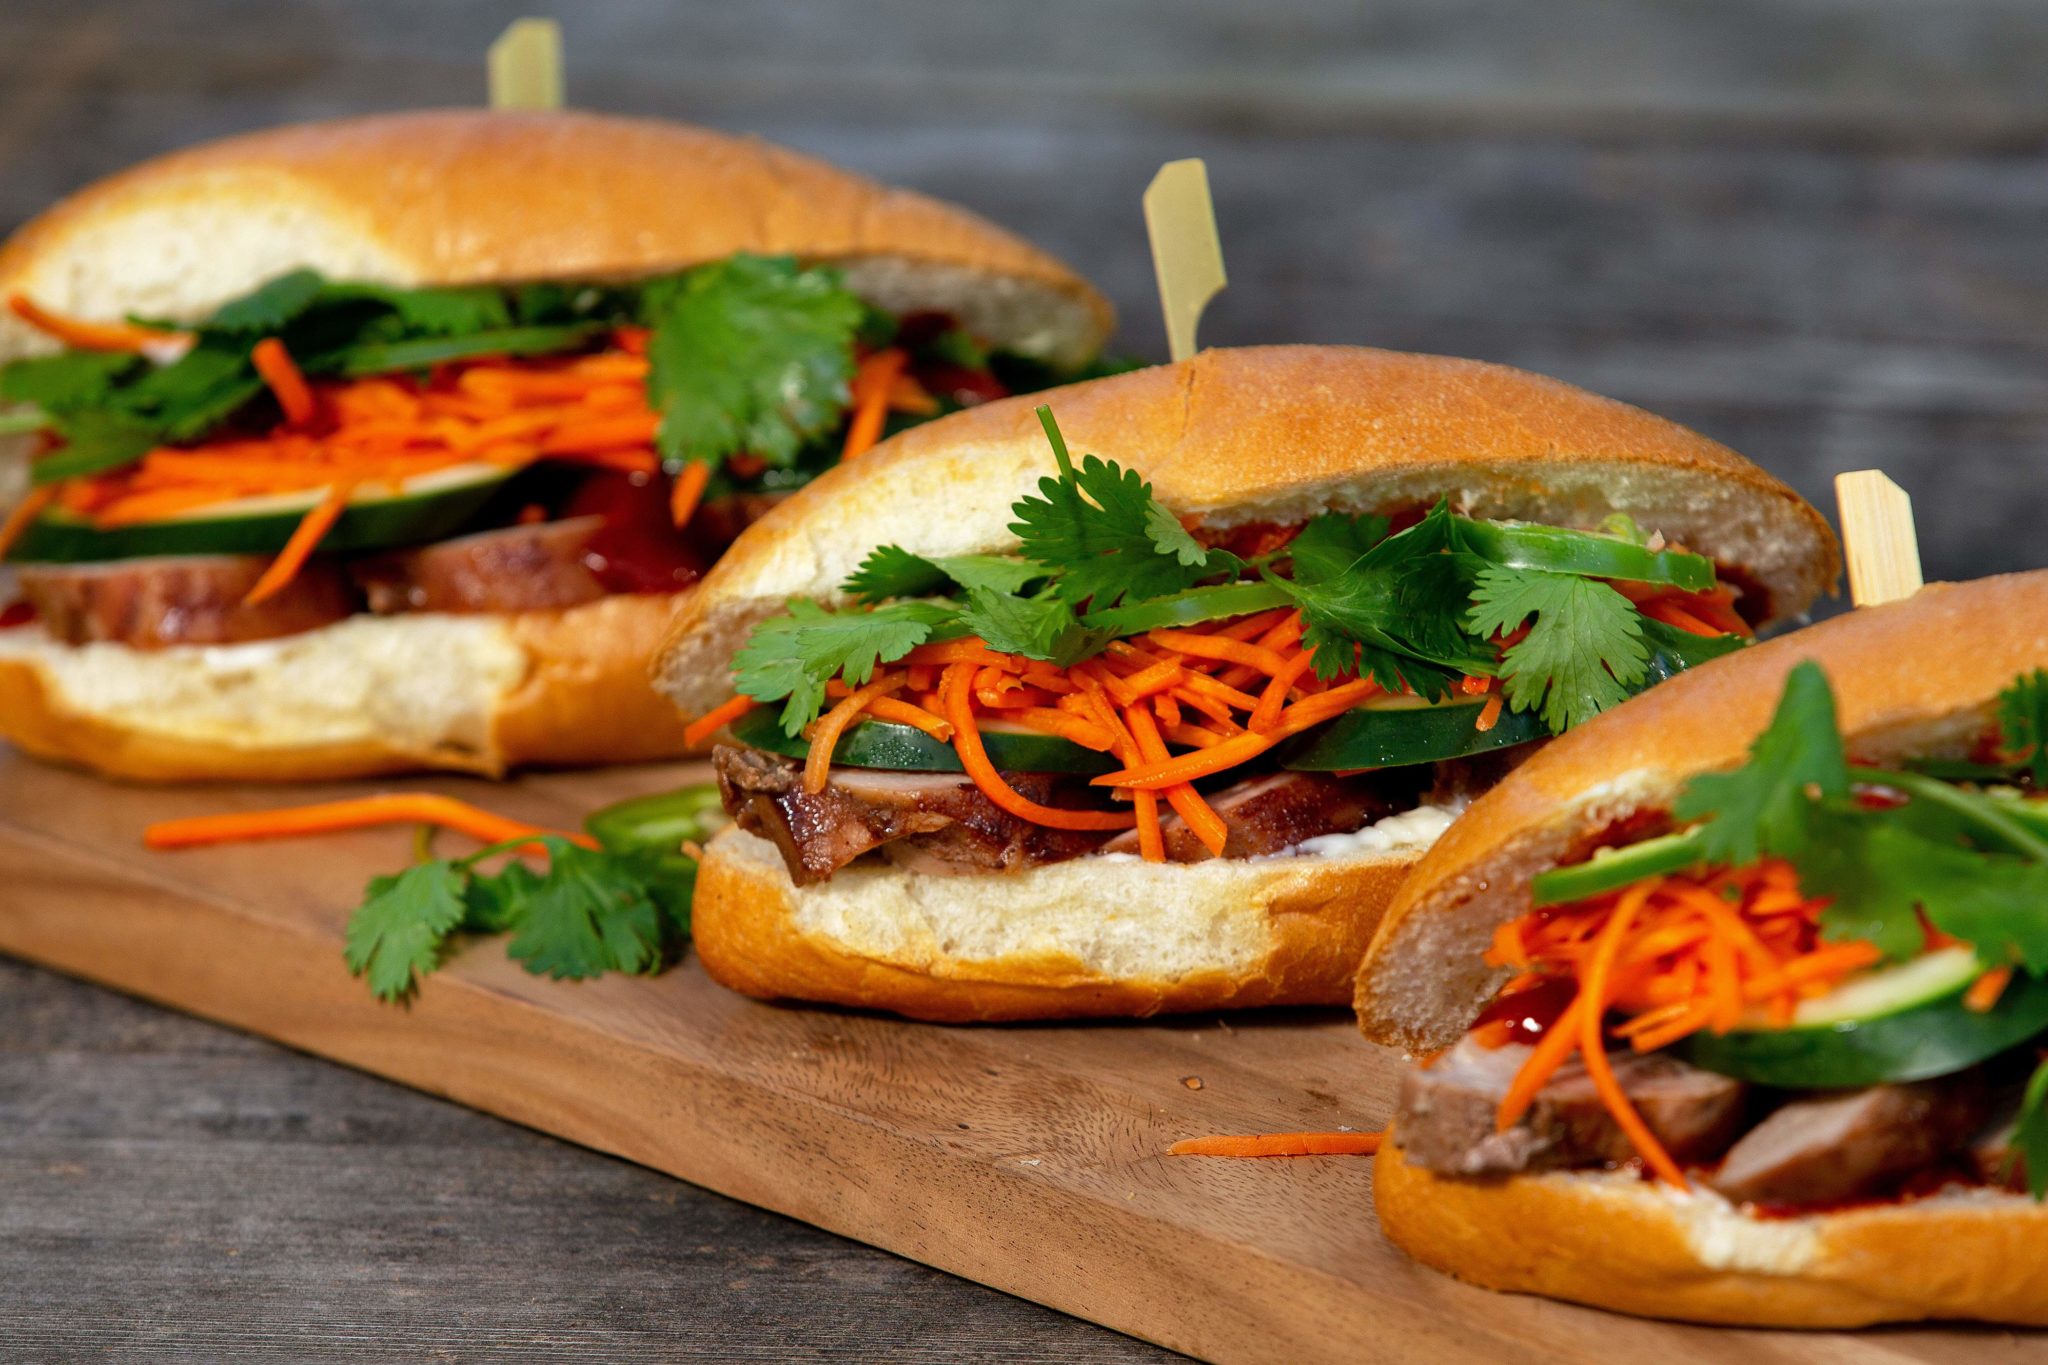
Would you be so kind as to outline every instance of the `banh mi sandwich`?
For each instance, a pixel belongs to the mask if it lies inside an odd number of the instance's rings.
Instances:
[[[1545,749],[1472,806],[1417,869],[1385,919],[1359,977],[1357,1002],[1366,1034],[1430,1058],[1406,1077],[1375,1175],[1377,1212],[1391,1238],[1427,1264],[1487,1287],[1543,1294],[1641,1314],[1729,1323],[1814,1327],[1932,1318],[2048,1323],[2048,900],[2048,571],[1929,588],[1719,660],[1622,706]]]
[[[0,734],[32,752],[136,779],[312,779],[429,767],[497,774],[511,765],[636,760],[678,754],[682,725],[644,677],[674,605],[746,523],[788,491],[903,425],[1085,371],[1111,322],[1105,301],[1061,264],[972,215],[759,142],[676,125],[585,114],[442,111],[281,128],[170,155],[88,188],[19,231],[0,257],[0,421],[31,454],[33,487],[0,532],[20,593],[0,623]]]
[[[693,914],[698,954],[713,977],[746,993],[872,1006],[949,1021],[1349,1001],[1351,975],[1394,885],[1464,803],[1542,739],[1681,669],[1742,646],[1756,628],[1798,613],[1835,577],[1838,547],[1815,510],[1737,455],[1676,425],[1560,383],[1481,363],[1330,346],[1208,351],[1190,361],[1056,390],[1043,399],[1007,400],[923,426],[805,489],[750,530],[685,609],[659,678],[705,732],[728,727],[714,760],[734,826],[707,846]]]

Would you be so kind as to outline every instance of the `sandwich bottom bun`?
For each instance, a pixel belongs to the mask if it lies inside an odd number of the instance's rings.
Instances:
[[[1919,1200],[1780,1218],[1752,1217],[1709,1191],[1677,1192],[1627,1172],[1554,1172],[1489,1181],[1440,1177],[1408,1162],[1391,1139],[1375,1160],[1374,1197],[1382,1227],[1394,1242],[1421,1262],[1484,1288],[1536,1294],[1634,1314],[1730,1325],[1821,1329],[1940,1318],[2048,1326],[2048,1209],[2023,1194],[1961,1188]]]
[[[700,864],[692,918],[695,951],[712,978],[743,994],[880,1009],[923,1020],[951,1023],[1122,1016],[1280,1005],[1348,1004],[1354,968],[1387,902],[1421,850],[1413,847],[1342,856],[1294,856],[1152,865],[1132,856],[1091,856],[1016,872],[949,876],[902,870],[885,862],[849,866],[816,886],[796,887],[774,843],[730,827],[710,843]]]
[[[33,755],[136,781],[322,781],[437,770],[499,776],[512,767],[637,762],[676,757],[685,751],[680,717],[652,689],[645,673],[680,595],[619,596],[563,610],[496,615],[361,615],[303,634],[240,645],[140,651],[116,644],[65,645],[33,627],[0,631],[0,737]]]

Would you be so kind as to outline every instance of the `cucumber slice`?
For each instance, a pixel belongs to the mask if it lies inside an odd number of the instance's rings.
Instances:
[[[272,554],[282,549],[306,513],[324,494],[324,489],[236,500],[166,520],[102,530],[81,519],[52,511],[33,522],[7,558],[19,562],[97,562],[151,556],[235,554]],[[433,541],[463,529],[515,472],[499,465],[476,463],[456,466],[418,477],[394,492],[381,486],[350,503],[319,546],[323,552],[346,552]]]
[[[871,769],[959,772],[964,770],[953,747],[911,726],[869,719],[850,726],[834,751],[834,764]],[[998,769],[1019,772],[1047,772],[1097,775],[1115,770],[1119,765],[1111,755],[1093,751],[1058,737],[1030,731],[1000,729],[984,723],[981,732],[988,758]],[[765,707],[751,713],[732,726],[733,738],[751,747],[796,758],[807,757],[810,745],[803,737],[790,738],[783,733],[775,710]]]
[[[1473,550],[1501,566],[1638,582],[1669,584],[1692,592],[1712,588],[1716,576],[1712,562],[1703,556],[1672,550],[1654,551],[1613,536],[1529,523],[1461,520],[1459,532]]]
[[[1482,732],[1475,727],[1485,701],[1475,700],[1431,704],[1408,696],[1389,702],[1356,708],[1309,733],[1283,751],[1280,765],[1293,770],[1332,771],[1399,766],[1464,756],[1542,738],[1548,733],[1536,713],[1503,711],[1492,729]]]
[[[2048,1028],[2048,983],[2026,974],[2016,976],[1994,1009],[1980,1013],[1964,1006],[1963,993],[1979,969],[1970,949],[1955,947],[1862,978],[1824,998],[1803,1004],[1792,1027],[1745,1029],[1718,1036],[1703,1031],[1675,1046],[1694,1065],[1742,1080],[1787,1089],[1855,1088],[1886,1082],[1904,1082],[1951,1074],[2026,1042]]]
[[[685,840],[703,840],[726,822],[717,785],[703,782],[673,791],[626,800],[602,808],[585,817],[584,829],[608,851],[621,853],[642,852],[676,855]]]
[[[1647,877],[1677,871],[1698,864],[1701,838],[1697,829],[1663,836],[1623,847],[1597,849],[1587,861],[1542,872],[1531,881],[1532,904],[1542,906],[1575,902],[1621,888]]]
[[[1091,630],[1108,630],[1121,637],[1156,629],[1177,628],[1213,620],[1247,615],[1287,605],[1292,601],[1283,589],[1270,583],[1257,581],[1194,588],[1168,597],[1124,605],[1084,616],[1081,623]]]

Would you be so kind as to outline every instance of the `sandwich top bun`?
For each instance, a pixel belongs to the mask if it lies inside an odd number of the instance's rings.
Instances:
[[[930,556],[1014,550],[1011,506],[1056,469],[1034,409],[1049,403],[1074,454],[1097,452],[1143,475],[1165,507],[1212,527],[1297,522],[1329,510],[1359,513],[1405,509],[1448,496],[1457,509],[1477,516],[1595,526],[1616,512],[1714,559],[1765,596],[1765,620],[1802,613],[1839,573],[1839,546],[1821,516],[1790,489],[1726,447],[1667,420],[1554,380],[1478,361],[1338,346],[1280,346],[1206,351],[1186,361],[994,403],[919,426],[805,487],[762,520],[724,557],[678,617],[656,681],[686,711],[699,715],[731,694],[729,661],[753,625],[794,597],[838,601],[838,586],[873,547],[890,542]]]
[[[1841,728],[1853,758],[1879,764],[1907,756],[1962,757],[1994,721],[1997,696],[2019,673],[2048,665],[2048,570],[1929,587],[1907,600],[1854,612],[1706,664],[1635,697],[1592,723],[1556,738],[1473,804],[1424,857],[1390,906],[1358,974],[1356,1002],[1362,1029],[1373,1040],[1422,1052],[1455,1043],[1507,976],[1482,960],[1496,927],[1527,911],[1532,877],[1583,852],[1604,830],[1638,812],[1666,809],[1694,774],[1737,766],[1775,711],[1787,674],[1804,659],[1818,661],[1832,680]]]
[[[0,249],[0,298],[18,291],[61,313],[92,321],[142,316],[190,322],[284,271],[309,266],[332,277],[402,286],[571,280],[625,280],[684,268],[739,252],[787,254],[843,267],[852,289],[892,312],[941,309],[1001,349],[1074,364],[1096,352],[1114,321],[1107,302],[1062,263],[971,213],[750,138],[658,121],[574,112],[438,110],[292,126],[229,138],[151,160],[84,189],[32,221]],[[12,315],[0,315],[0,363],[55,347]]]

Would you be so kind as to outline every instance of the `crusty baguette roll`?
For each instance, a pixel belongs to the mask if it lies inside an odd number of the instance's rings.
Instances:
[[[1064,265],[975,215],[753,139],[663,122],[580,113],[447,110],[359,118],[251,133],[164,156],[89,187],[38,217],[0,248],[0,300],[17,291],[74,318],[194,320],[282,272],[307,265],[336,278],[408,286],[638,278],[746,252],[786,254],[843,268],[851,288],[890,311],[942,310],[1001,348],[1066,365],[1093,356],[1114,323],[1107,301]],[[238,652],[188,650],[148,657],[107,645],[71,652],[22,632],[0,632],[0,735],[31,751],[143,781],[206,778],[304,780],[430,768],[496,773],[520,764],[640,761],[682,753],[681,721],[647,686],[645,672],[673,603],[665,596],[468,622],[358,620]],[[0,362],[55,349],[51,340],[0,308]],[[362,702],[352,718],[316,697],[290,697],[286,680],[319,675]],[[26,438],[0,447],[0,508],[18,488]],[[277,659],[287,671],[249,678],[240,660]],[[378,667],[409,650],[405,679]],[[367,670],[358,684],[342,680],[354,658]],[[388,684],[381,705],[366,684],[374,677]]]
[[[1328,510],[1367,512],[1411,508],[1445,495],[1474,514],[1594,525],[1618,511],[1733,568],[1767,597],[1768,620],[1799,614],[1836,578],[1839,550],[1821,516],[1788,489],[1722,445],[1639,410],[1541,377],[1478,362],[1341,347],[1279,347],[1205,352],[1193,360],[990,405],[915,428],[801,491],[747,532],[683,608],[657,674],[659,685],[694,715],[731,694],[730,659],[750,628],[794,596],[836,601],[838,584],[879,543],[937,555],[1014,550],[1011,505],[1055,469],[1035,408],[1050,403],[1072,450],[1110,457],[1144,475],[1167,508],[1216,526],[1299,521]],[[1345,1004],[1353,968],[1341,955],[1366,941],[1395,887],[1450,815],[1428,808],[1383,824],[1341,853],[1160,866],[1098,855],[1015,874],[945,877],[860,865],[799,889],[769,843],[733,830],[712,842],[700,867],[694,923],[698,952],[714,978],[749,994],[823,1000],[951,1020],[1146,1013],[1261,1004]]]
[[[851,465],[831,471],[772,511],[719,563],[678,618],[657,678],[684,710],[699,715],[731,694],[729,661],[753,625],[795,596],[837,602],[838,586],[874,546],[892,542],[925,555],[1015,550],[1011,506],[1056,469],[1034,409],[1049,403],[1072,451],[1099,453],[1143,474],[1166,507],[1216,528],[1263,522],[1291,523],[1331,510],[1359,513],[1406,509],[1448,495],[1459,512],[1593,527],[1617,511],[1738,571],[1766,595],[1768,621],[1803,613],[1840,573],[1839,547],[1821,515],[1784,485],[1723,445],[1647,412],[1541,376],[1477,361],[1337,346],[1278,346],[1206,351],[1193,359],[993,403],[906,431]]]
[[[1093,356],[1114,322],[1107,301],[1061,263],[971,213],[751,138],[659,121],[564,111],[438,110],[290,126],[220,140],[153,159],[82,190],[31,221],[0,249],[0,297],[19,291],[58,311],[87,320],[115,320],[131,314],[190,322],[288,269],[310,266],[334,278],[408,286],[640,278],[746,252],[791,255],[844,268],[851,288],[893,312],[940,309],[1003,349],[1074,364]],[[10,314],[0,314],[0,363],[53,347],[47,339]]]
[[[1423,859],[1388,910],[1358,976],[1356,1006],[1368,1037],[1420,1053],[1459,1039],[1505,977],[1481,961],[1496,926],[1527,911],[1532,876],[1576,856],[1613,821],[1668,806],[1694,774],[1737,766],[1772,715],[1792,667],[1811,658],[1828,671],[1851,756],[1879,764],[1910,756],[1965,756],[1994,720],[1997,696],[2020,673],[2048,665],[2048,570],[1927,588],[1908,600],[1852,613],[1701,666],[1554,741],[1476,802]],[[2048,1211],[2025,1195],[1978,1189],[1895,1205],[1766,1220],[1747,1216],[1710,1191],[1676,1192],[1628,1173],[1550,1172],[1483,1181],[1441,1177],[1404,1161],[1397,1130],[1377,1160],[1374,1202],[1389,1237],[1423,1262],[1488,1288],[1538,1293],[1630,1312],[1717,1322],[1820,1327],[1948,1317],[2048,1325]]]
[[[1395,1135],[1374,1160],[1374,1205],[1387,1236],[1416,1259],[1481,1287],[1538,1294],[1640,1315],[1734,1325],[1819,1329],[1939,1318],[2048,1326],[2048,1210],[2025,1195],[1986,1190],[1957,1190],[1909,1202],[1771,1219],[1750,1217],[1708,1189],[1682,1193],[1629,1172],[1547,1172],[1491,1182],[1440,1176],[1405,1161]]]
[[[617,595],[562,610],[476,615],[363,615],[298,635],[234,646],[182,646],[144,652],[116,644],[64,645],[32,627],[0,631],[0,737],[30,753],[134,781],[322,781],[435,769],[498,776],[515,767],[644,762],[674,757],[684,751],[681,719],[645,682],[645,669],[682,595]]]

